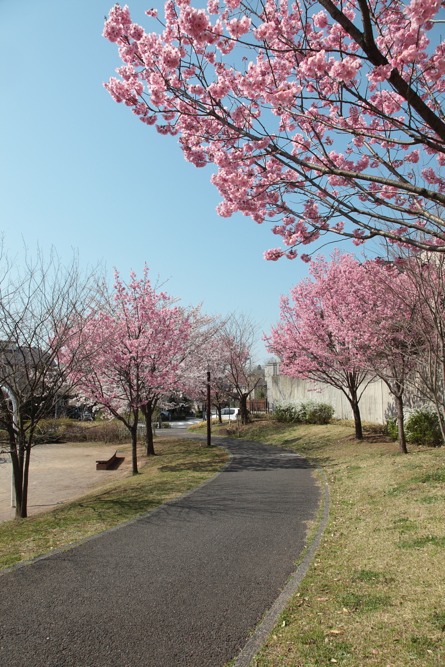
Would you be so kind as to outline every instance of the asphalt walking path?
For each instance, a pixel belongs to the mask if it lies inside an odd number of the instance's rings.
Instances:
[[[238,655],[255,627],[277,598],[295,567],[295,562],[303,549],[308,520],[316,518],[321,493],[308,464],[294,453],[251,442],[223,440],[232,455],[231,462],[217,477],[190,494],[122,527],[106,532],[79,545],[12,570],[0,576],[0,664],[6,667],[221,667]]]

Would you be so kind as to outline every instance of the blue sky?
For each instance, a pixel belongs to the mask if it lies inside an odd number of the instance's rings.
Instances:
[[[220,196],[209,182],[209,170],[199,170],[185,162],[175,138],[162,137],[136,119],[126,108],[113,102],[101,84],[111,76],[119,63],[115,47],[101,38],[104,17],[112,5],[112,0],[0,0],[0,42],[1,94],[0,227],[8,250],[20,260],[24,241],[30,250],[54,245],[61,259],[68,262],[75,250],[83,266],[102,264],[110,277],[115,266],[125,278],[132,268],[139,274],[146,261],[153,277],[166,281],[165,289],[188,306],[202,303],[205,313],[225,315],[232,312],[247,314],[264,331],[279,319],[279,297],[307,274],[307,266],[300,261],[265,262],[262,251],[279,244],[266,226],[261,226],[242,216],[222,220],[214,212]],[[164,4],[158,0],[130,0],[133,18],[143,24],[143,10]],[[259,363],[268,356],[260,342],[257,351]]]

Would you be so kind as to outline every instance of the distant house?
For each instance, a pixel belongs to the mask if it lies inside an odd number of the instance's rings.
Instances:
[[[53,358],[48,352],[37,347],[17,345],[3,340],[0,344],[0,388],[3,388],[5,397],[8,405],[10,404],[13,396],[20,396],[20,409],[26,414],[30,415],[37,410],[43,409],[45,415],[49,417],[57,417],[65,414],[67,402],[69,398],[68,389]],[[60,378],[54,378],[58,373]]]
[[[248,407],[251,412],[263,412],[267,411],[268,402],[267,399],[267,384],[265,376],[265,367],[258,365],[253,369],[251,370],[250,375],[252,383],[256,385],[248,400]]]

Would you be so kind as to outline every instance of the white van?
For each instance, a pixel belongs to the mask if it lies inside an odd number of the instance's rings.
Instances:
[[[236,421],[239,417],[240,416],[240,412],[239,408],[231,407],[226,407],[221,410],[221,416],[222,420]]]

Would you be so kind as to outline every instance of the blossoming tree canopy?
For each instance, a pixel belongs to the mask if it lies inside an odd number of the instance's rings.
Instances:
[[[270,336],[266,338],[268,350],[279,357],[281,372],[292,377],[303,378],[328,384],[340,390],[349,401],[354,417],[356,438],[362,439],[363,435],[359,405],[361,396],[371,378],[368,374],[369,367],[363,366],[363,347],[357,344],[356,331],[351,325],[351,308],[343,304],[353,307],[353,301],[357,296],[354,286],[360,283],[361,266],[353,256],[336,254],[331,263],[319,256],[311,263],[310,277],[298,283],[291,291],[290,297],[281,297],[280,321],[272,330]],[[363,329],[361,325],[357,333],[359,337]],[[358,311],[353,310],[352,317]]]
[[[318,380],[336,387],[346,395],[354,412],[354,401],[358,405],[360,384],[363,388],[375,376],[380,377],[387,385],[394,398],[399,426],[400,450],[406,453],[406,444],[403,429],[403,403],[406,384],[419,362],[419,356],[428,327],[420,333],[418,319],[423,299],[413,287],[412,280],[408,272],[410,261],[386,264],[375,260],[361,263],[354,256],[335,252],[330,261],[318,256],[311,265],[309,278],[300,282],[292,289],[290,298],[282,297],[280,320],[268,339],[269,350],[281,359],[281,371],[287,375]]]
[[[172,298],[164,292],[157,291],[150,282],[146,266],[140,279],[132,272],[128,284],[124,283],[116,271],[113,292],[106,295],[105,304],[100,311],[91,313],[79,329],[78,336],[74,330],[70,345],[65,348],[63,361],[69,358],[72,350],[82,346],[85,351],[82,364],[71,370],[71,379],[83,394],[104,407],[115,417],[121,420],[132,435],[133,471],[137,473],[136,456],[137,427],[139,411],[162,394],[173,391],[178,387],[179,369],[188,340],[190,327],[189,321],[183,309],[174,305]]]
[[[445,252],[444,206],[445,202],[445,119],[443,109],[445,82],[445,45],[441,40],[441,0],[342,0],[297,0],[292,4],[279,0],[246,1],[234,0],[208,0],[206,7],[192,7],[190,0],[167,0],[163,18],[158,18],[156,10],[147,10],[148,30],[133,22],[128,7],[113,7],[105,24],[104,37],[117,44],[123,64],[105,86],[115,101],[125,103],[146,125],[154,125],[161,134],[177,135],[185,158],[198,167],[215,165],[212,181],[223,197],[217,211],[224,218],[240,211],[258,223],[268,220],[283,246],[265,253],[267,259],[295,258],[298,246],[310,244],[330,232],[353,239],[357,245],[372,237],[383,237],[394,243]]]
[[[87,369],[85,364],[77,370],[79,377],[75,378],[94,399],[116,412],[127,409],[128,405],[140,407],[150,389],[169,392],[176,387],[178,369],[188,337],[189,324],[183,310],[173,304],[173,300],[164,292],[158,292],[150,283],[147,266],[140,280],[133,272],[128,285],[124,283],[116,271],[113,292],[104,310],[92,313],[84,324],[81,332],[83,345],[91,347],[91,368]]]

